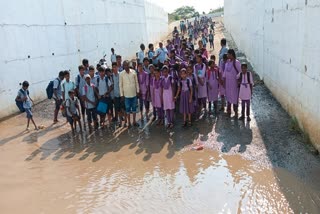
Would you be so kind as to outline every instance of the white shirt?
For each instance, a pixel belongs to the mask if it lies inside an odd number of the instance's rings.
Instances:
[[[140,63],[144,63],[143,62],[144,57],[145,57],[143,49],[142,51],[141,49],[138,53],[138,58]]]
[[[111,63],[117,62],[116,61],[116,54],[112,54],[111,57]]]
[[[69,99],[69,92],[70,90],[74,90],[76,87],[75,88],[75,83],[69,80],[69,82],[65,81],[62,83],[62,87],[61,90],[63,94],[64,92],[65,100]]]

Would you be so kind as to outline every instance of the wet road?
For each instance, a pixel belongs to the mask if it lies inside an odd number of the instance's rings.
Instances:
[[[320,213],[320,159],[313,155],[300,133],[292,129],[291,119],[275,100],[263,84],[258,84],[255,88],[252,108],[253,120],[249,123],[227,118],[224,114],[213,116],[206,115],[192,127],[185,129],[178,126],[171,132],[144,121],[139,128],[110,130],[106,129],[72,135],[69,126],[64,123],[52,125],[51,120],[53,105],[49,100],[34,107],[36,123],[45,125],[44,130],[25,132],[25,115],[19,115],[0,123],[0,201],[0,213],[185,213]],[[216,42],[223,36],[228,37],[219,24]],[[195,152],[192,148],[198,144],[204,145],[204,150]],[[177,124],[181,123],[180,117]]]

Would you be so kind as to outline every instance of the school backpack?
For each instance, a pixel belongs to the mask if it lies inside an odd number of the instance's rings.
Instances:
[[[48,85],[46,89],[47,97],[48,99],[52,99],[53,95],[54,88],[53,90],[54,82],[54,80],[51,80]],[[61,82],[59,78],[56,78],[58,81],[59,82],[58,87],[59,87]]]
[[[188,78],[186,79],[187,81],[187,86],[190,92],[190,81],[192,81]],[[182,90],[182,81],[180,81],[180,87]],[[194,93],[194,92],[193,91],[193,93]]]
[[[15,100],[16,104],[18,108],[21,113],[25,112],[25,110],[23,106],[23,101],[18,101],[16,98]],[[26,95],[24,90],[22,89],[18,90],[23,94],[25,94]],[[27,96],[29,96],[29,92],[27,89]]]
[[[240,76],[238,80],[238,86],[240,89],[240,87],[242,83],[242,80],[243,74],[241,71]],[[250,72],[247,72],[247,76],[248,84],[251,85]]]

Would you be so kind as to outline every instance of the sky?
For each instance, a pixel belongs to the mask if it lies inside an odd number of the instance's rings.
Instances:
[[[173,12],[176,9],[182,6],[194,6],[197,11],[201,13],[204,11],[206,13],[210,11],[210,9],[215,9],[220,7],[224,5],[224,0],[148,0],[162,7],[169,13]]]

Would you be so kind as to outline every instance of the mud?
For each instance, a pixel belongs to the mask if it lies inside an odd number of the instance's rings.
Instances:
[[[320,167],[320,160],[310,152],[299,132],[290,128],[291,119],[259,79],[255,76],[256,83],[252,105],[253,120],[247,124],[221,114],[214,116],[204,115],[203,119],[186,129],[180,128],[181,118],[178,117],[177,126],[170,132],[153,124],[140,121],[140,127],[128,129],[120,128],[100,129],[96,131],[72,134],[69,125],[61,121],[58,125],[52,125],[52,113],[53,105],[49,100],[35,106],[34,113],[36,122],[45,128],[39,131],[25,131],[25,115],[16,116],[0,123],[0,202],[1,213],[320,213],[320,187],[319,183]],[[219,48],[219,39],[225,36],[230,40],[230,36],[224,30],[220,19],[214,44]],[[191,148],[197,145],[203,145],[203,151],[196,151]],[[245,60],[245,56],[238,52],[241,60]]]

